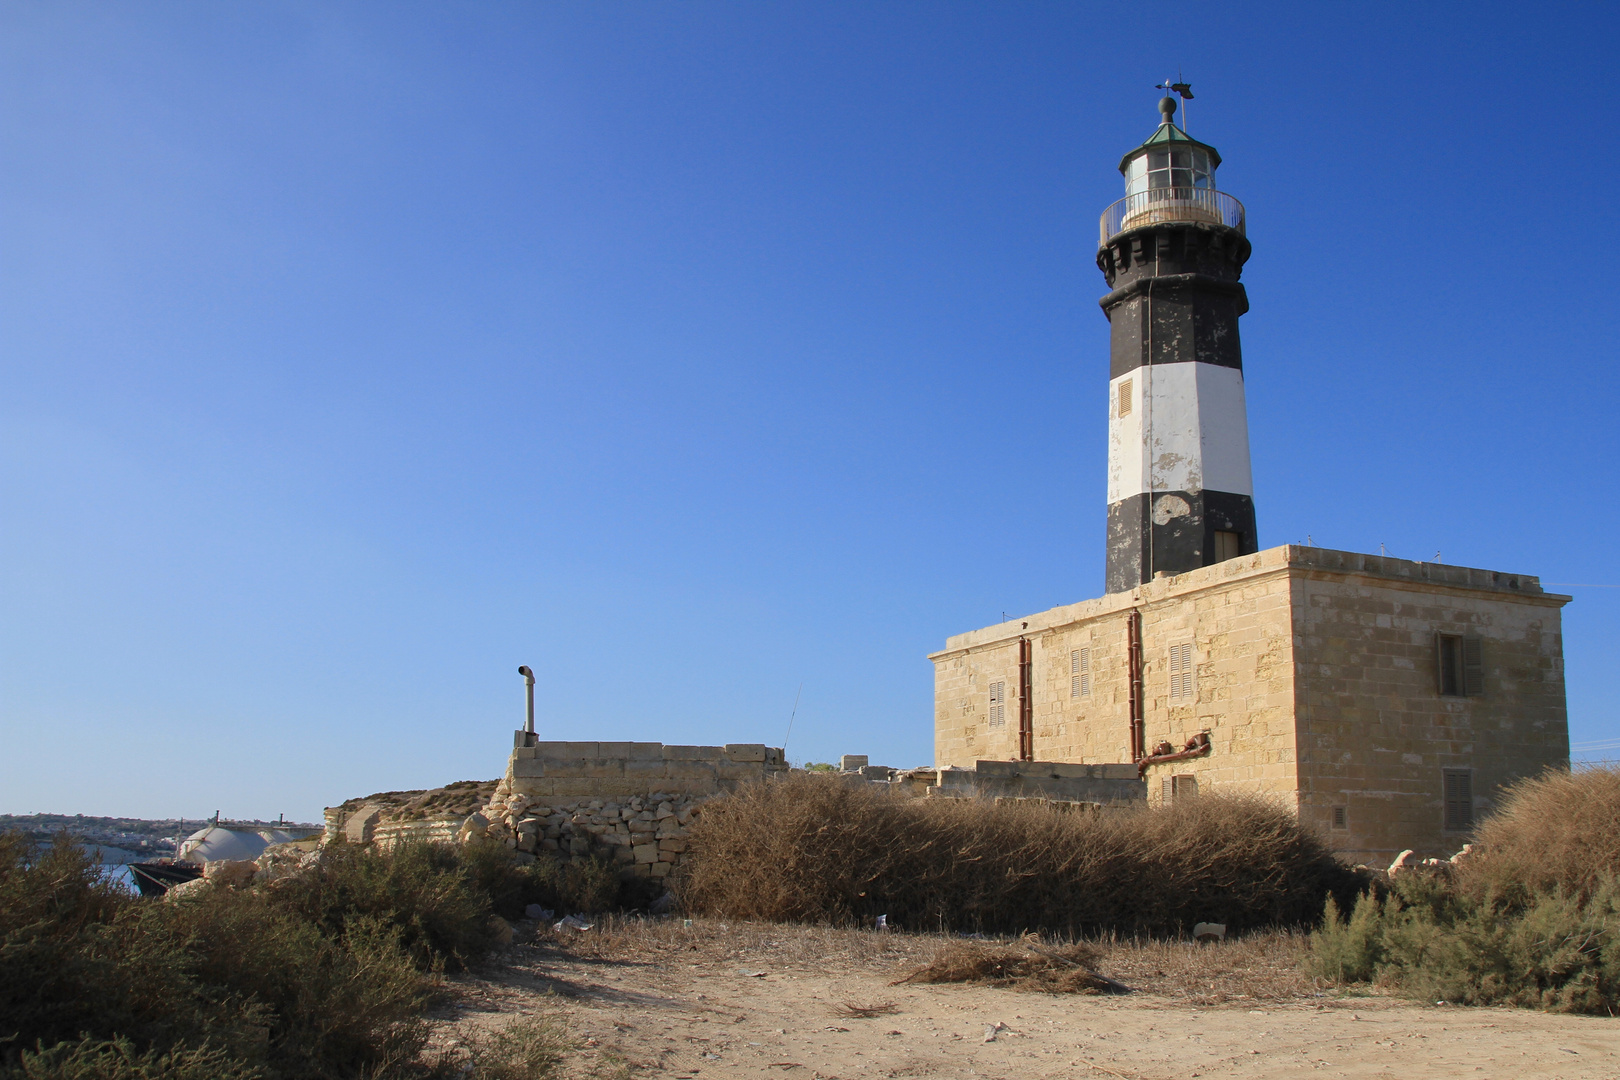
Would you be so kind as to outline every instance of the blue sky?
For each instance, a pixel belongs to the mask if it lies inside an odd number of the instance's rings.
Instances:
[[[1101,592],[1108,333],[1094,258],[1097,214],[1123,192],[1116,162],[1154,129],[1157,82],[1179,70],[1195,87],[1189,130],[1223,152],[1220,186],[1246,202],[1253,245],[1243,336],[1261,545],[1299,541],[1536,574],[1547,582],[1618,586],[1611,470],[1620,458],[1612,94],[1617,11],[1601,5],[1114,5],[930,4],[6,4],[0,27],[0,811],[309,817],[351,795],[498,775],[523,703],[518,663],[537,669],[541,728],[569,738],[781,743],[802,682],[788,756],[819,761],[850,751],[903,767],[932,759],[930,652],[950,634]],[[1577,743],[1620,739],[1612,686],[1620,588],[1576,588],[1565,618],[1571,733]]]

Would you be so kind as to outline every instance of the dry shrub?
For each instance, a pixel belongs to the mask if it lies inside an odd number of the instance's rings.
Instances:
[[[853,1002],[845,1002],[835,1007],[832,1011],[835,1016],[842,1019],[872,1019],[882,1016],[899,1013],[898,1005],[892,1002],[864,1004]]]
[[[1515,784],[1507,793],[1499,810],[1479,825],[1474,857],[1462,864],[1458,884],[1475,892],[1527,890],[1531,892],[1566,890],[1583,897],[1590,896],[1603,880],[1620,877],[1620,769],[1590,767],[1571,772],[1556,770]]]
[[[727,799],[710,804],[692,830],[690,862],[681,886],[684,900],[696,911],[737,919],[867,926],[882,913],[893,927],[1010,932],[1041,930],[1082,937],[1111,929],[1128,933],[1177,933],[1201,920],[1226,923],[1231,929],[1315,922],[1330,890],[1354,893],[1355,880],[1286,808],[1256,798],[1209,795],[1162,808],[1087,812],[1030,803],[911,798],[833,777],[810,775],[744,786]]]
[[[1085,943],[1074,943],[1057,947],[1041,947],[1027,940],[1012,945],[971,942],[952,942],[944,945],[930,963],[896,983],[975,983],[1051,993],[1104,993],[1123,989],[1120,985],[1092,971],[1098,957],[1097,951]]]
[[[473,1056],[473,1067],[470,1080],[545,1080],[556,1073],[573,1044],[561,1023],[551,1018],[528,1017],[517,1020],[494,1032],[477,1044]]]

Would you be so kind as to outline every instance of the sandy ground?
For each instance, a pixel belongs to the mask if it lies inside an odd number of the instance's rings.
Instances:
[[[574,1042],[563,1072],[578,1077],[796,1078],[917,1077],[963,1078],[1120,1077],[1138,1080],[1191,1077],[1517,1077],[1620,1078],[1620,1020],[1412,1003],[1380,996],[1347,997],[1299,975],[1299,940],[1280,936],[1210,946],[1187,943],[1105,947],[1097,969],[1134,989],[1124,995],[1052,995],[979,985],[894,985],[947,946],[935,936],[676,921],[650,925],[605,926],[555,937],[549,932],[513,947],[475,973],[456,977],[436,1021],[435,1050],[454,1053],[520,1016],[552,1017]],[[893,1006],[868,1019],[849,1018],[848,1006]]]

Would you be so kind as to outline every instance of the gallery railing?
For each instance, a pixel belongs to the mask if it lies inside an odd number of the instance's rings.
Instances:
[[[1101,216],[1100,225],[1101,243],[1105,244],[1118,233],[1143,226],[1171,222],[1201,222],[1226,226],[1241,233],[1245,232],[1245,213],[1243,205],[1234,197],[1212,189],[1187,187],[1152,188],[1129,196],[1110,205]]]

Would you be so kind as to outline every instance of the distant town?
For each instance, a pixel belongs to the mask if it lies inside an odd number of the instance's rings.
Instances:
[[[63,831],[79,842],[124,851],[142,857],[172,856],[176,849],[176,838],[183,839],[213,821],[213,817],[194,819],[149,819],[50,814],[0,815],[0,832],[18,830],[39,841],[48,841]],[[261,828],[293,826],[320,827],[306,823],[234,819],[220,819],[219,824],[231,828]]]

